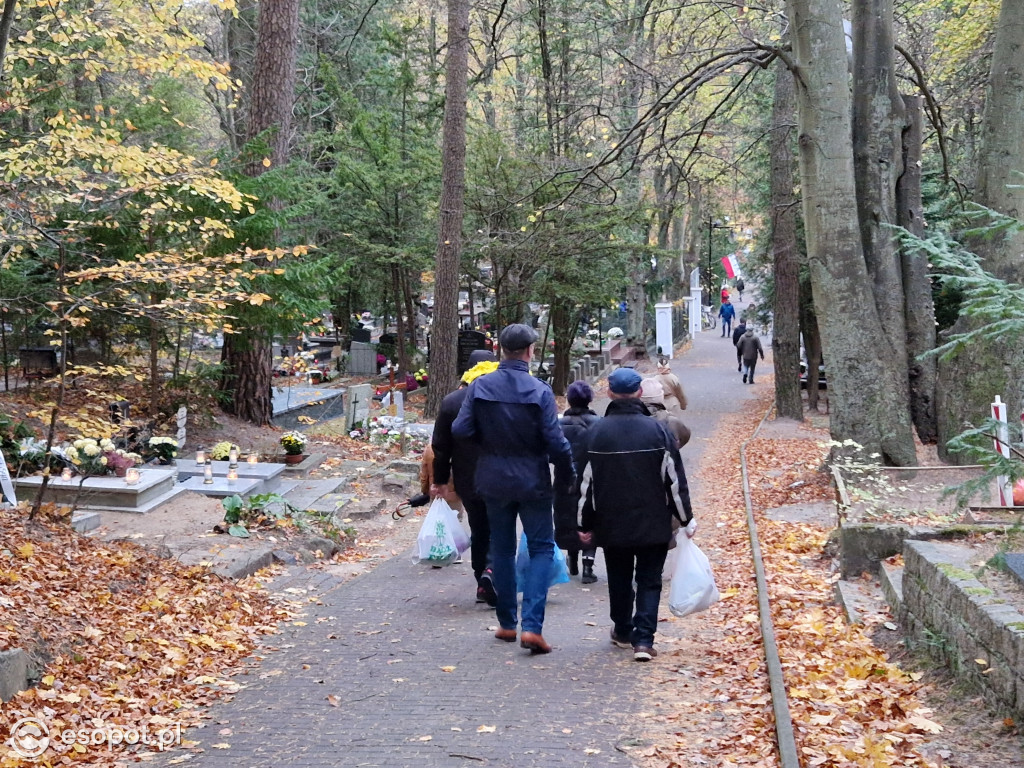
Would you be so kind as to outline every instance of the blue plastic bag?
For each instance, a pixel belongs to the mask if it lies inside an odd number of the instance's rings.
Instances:
[[[522,592],[527,576],[527,570],[530,560],[526,536],[524,532],[521,536],[516,557],[516,579],[518,587],[518,592]],[[555,545],[551,573],[551,578],[549,582],[549,587],[562,583],[570,582],[570,577],[565,553]]]

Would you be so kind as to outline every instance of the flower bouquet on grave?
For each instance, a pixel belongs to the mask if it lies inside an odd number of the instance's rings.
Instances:
[[[240,453],[240,447],[228,441],[221,441],[214,445],[207,453],[211,460],[221,461],[229,459],[232,448]]]
[[[175,438],[168,437],[154,436],[149,439],[148,444],[148,454],[152,457],[157,458],[160,464],[169,465],[177,455],[178,443]]]
[[[291,431],[286,433],[281,437],[280,442],[286,454],[294,456],[302,454],[307,444],[307,439],[305,435],[297,431]]]

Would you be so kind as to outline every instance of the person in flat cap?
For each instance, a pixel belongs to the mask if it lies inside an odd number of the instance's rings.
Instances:
[[[459,388],[445,396],[439,407],[428,451],[423,455],[426,462],[428,452],[432,454],[429,467],[429,493],[432,498],[442,497],[452,505],[452,495],[465,509],[471,533],[471,565],[477,583],[476,600],[495,607],[497,601],[489,559],[490,539],[490,528],[484,500],[475,489],[475,475],[478,452],[472,443],[454,438],[452,425],[466,397],[469,384],[478,377],[497,369],[497,360],[490,350],[474,350],[469,357],[470,368],[463,374]]]
[[[604,417],[588,429],[587,448],[581,467],[581,544],[603,547],[608,582],[612,643],[619,648],[632,648],[635,661],[649,661],[657,655],[654,646],[662,584],[662,572],[673,533],[673,515],[686,527],[693,518],[686,477],[674,436],[652,416],[641,398],[643,379],[635,370],[620,367],[609,375],[608,384],[611,400]],[[686,529],[691,536],[695,526]]]
[[[563,489],[576,485],[571,449],[558,424],[556,401],[550,388],[529,373],[538,334],[529,326],[517,323],[505,327],[498,336],[503,358],[495,372],[476,379],[470,386],[452,428],[453,437],[474,442],[479,453],[474,486],[484,500],[490,526],[490,548],[499,628],[494,637],[507,642],[515,642],[519,623],[518,591],[523,591],[520,645],[534,653],[549,653],[552,649],[542,634],[547,595],[555,549],[552,509],[553,491],[549,463],[555,466],[555,484]],[[526,583],[517,586],[515,559],[517,543],[516,518],[522,522],[530,555]]]
[[[570,384],[565,394],[569,407],[559,420],[562,430],[572,449],[574,463],[580,465],[586,449],[586,435],[589,428],[601,418],[589,407],[594,395],[591,387],[583,379]],[[578,535],[579,529],[579,493],[577,488],[555,488],[554,507],[555,535],[556,544],[567,551],[570,575],[577,575],[579,571],[579,560],[581,552]],[[587,584],[597,582],[597,577],[593,571],[596,553],[594,548],[582,549],[583,570],[580,582]]]

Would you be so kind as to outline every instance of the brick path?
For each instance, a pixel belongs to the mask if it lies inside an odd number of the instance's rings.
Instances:
[[[646,665],[632,662],[632,653],[614,648],[608,640],[607,591],[599,555],[599,583],[586,588],[576,579],[551,590],[543,634],[556,650],[540,657],[492,638],[496,623],[492,609],[474,602],[475,585],[468,562],[439,570],[414,564],[405,552],[346,584],[314,571],[274,588],[325,590],[316,604],[311,604],[301,626],[290,625],[271,640],[278,651],[268,654],[257,670],[234,679],[245,687],[231,701],[213,707],[211,725],[187,733],[202,749],[188,765],[240,768],[362,766],[425,768],[483,765],[523,768],[568,765],[586,767],[633,765],[621,747],[634,746],[654,703],[640,696],[645,678],[664,658]],[[729,438],[714,435],[719,415],[736,409],[753,391],[739,382],[732,344],[713,331],[700,335],[687,355],[672,362],[692,401],[686,417],[695,437],[683,453],[689,474],[694,476],[703,440]],[[666,635],[658,643],[685,648],[685,639]],[[181,752],[163,755],[160,766]]]

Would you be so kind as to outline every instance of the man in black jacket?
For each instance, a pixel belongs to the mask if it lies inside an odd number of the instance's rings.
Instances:
[[[476,491],[474,483],[478,451],[473,444],[453,437],[451,427],[467,394],[469,382],[464,379],[460,387],[445,397],[439,407],[430,443],[434,453],[432,497],[443,496],[443,486],[452,483],[466,511],[471,534],[471,565],[477,581],[477,600],[494,607],[497,602],[489,560],[490,528],[485,503]],[[476,350],[469,356],[470,370],[482,362],[497,362],[494,354],[486,350]]]
[[[685,474],[674,437],[654,418],[640,398],[642,378],[633,369],[619,368],[607,378],[611,401],[603,418],[588,429],[586,453],[581,485],[581,511],[582,543],[603,547],[607,571],[613,644],[623,648],[632,647],[635,661],[650,661],[656,654],[654,643],[662,585],[662,572],[671,539],[673,514],[687,527],[688,536],[695,530]]]

